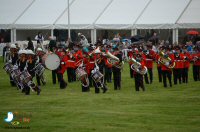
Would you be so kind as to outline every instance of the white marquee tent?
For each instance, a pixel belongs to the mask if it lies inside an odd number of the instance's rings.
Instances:
[[[68,0],[0,0],[0,29],[11,29],[13,38],[15,41],[16,30],[21,29],[68,29],[69,25],[71,29],[90,29],[93,39],[96,34],[96,29],[123,29],[132,30],[132,36],[136,33],[137,29],[173,29],[173,34],[174,40],[177,40],[178,33],[178,29],[183,28],[200,28],[200,0],[69,0],[69,11],[68,8]],[[68,24],[68,14],[70,11],[70,24]]]

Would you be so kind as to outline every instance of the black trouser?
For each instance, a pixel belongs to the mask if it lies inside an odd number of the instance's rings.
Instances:
[[[106,66],[105,69],[105,82],[111,82],[112,78],[112,68],[110,68]]]
[[[135,90],[138,91],[139,91],[140,86],[143,90],[144,92],[145,90],[145,89],[143,81],[143,75],[142,75],[138,73],[136,73],[135,75],[134,73],[135,83]]]
[[[24,90],[26,95],[29,95],[30,93],[30,87],[26,85],[24,85]]]
[[[82,92],[89,92],[90,90],[89,86],[87,87],[86,87],[82,85]]]
[[[58,75],[56,70],[52,70],[52,78],[53,84],[56,84],[56,74],[57,76],[58,82],[60,82],[60,76]]]
[[[131,68],[131,64],[129,64],[130,72],[130,77],[133,78],[134,77],[133,74],[133,70]]]
[[[76,81],[76,77],[74,68],[68,68],[67,70],[68,82],[72,82]]]
[[[120,90],[121,88],[121,70],[113,70],[113,74],[114,84],[114,90]]]
[[[144,78],[145,76],[145,83],[147,84],[152,83],[153,79],[153,77],[152,68],[148,68],[148,73],[145,74]],[[148,74],[150,79],[149,81],[148,77]]]
[[[41,86],[40,80],[40,76],[36,75],[36,78],[38,86]]]
[[[91,76],[91,74],[88,78],[89,80],[89,86],[92,87],[93,87],[93,80]]]
[[[193,66],[193,75],[194,81],[200,81],[200,66],[194,65]]]
[[[102,84],[99,82],[95,83],[97,82],[93,82],[95,89],[95,93],[99,93],[100,91],[100,87],[103,91],[104,94],[107,90],[107,89],[106,85],[102,82]]]
[[[171,88],[172,84],[172,72],[167,70],[162,70],[163,81],[164,87],[167,87],[167,78],[168,78],[170,86]]]
[[[157,67],[158,72],[159,82],[162,82],[162,72],[161,67]]]
[[[182,80],[182,68],[174,68],[173,70],[173,74],[174,84],[177,84],[177,80],[179,80],[180,85],[182,81],[181,78]]]
[[[10,75],[10,82],[11,86],[16,86],[16,85],[12,77]]]
[[[73,68],[71,69],[72,71],[72,81],[76,81],[76,75],[75,70],[77,69]]]
[[[57,73],[58,77],[60,80],[60,88],[63,89],[67,87],[67,83],[65,81],[63,77],[63,74],[61,73]]]
[[[183,74],[182,77],[183,83],[188,83],[188,68],[184,68],[183,70]]]

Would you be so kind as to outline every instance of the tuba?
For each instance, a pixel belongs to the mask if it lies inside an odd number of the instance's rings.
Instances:
[[[79,65],[75,72],[76,74],[77,79],[81,81],[82,86],[87,87],[89,86],[89,82],[88,75],[84,69],[83,66],[83,61],[82,64]]]
[[[158,63],[159,62],[167,67],[171,69],[174,68],[175,64],[175,62],[172,62],[171,58],[165,54],[165,53],[161,51],[160,54],[159,52],[160,58],[158,59]]]
[[[107,60],[109,64],[110,64],[116,67],[117,68],[122,69],[124,64],[123,60],[120,64],[120,62],[119,58],[118,58],[110,53],[111,52],[107,52],[106,55],[108,58]]]
[[[131,65],[131,69],[140,74],[143,75],[147,73],[147,68],[145,65],[144,68],[142,68],[141,63],[140,63],[133,58],[131,58],[130,61],[134,63]]]

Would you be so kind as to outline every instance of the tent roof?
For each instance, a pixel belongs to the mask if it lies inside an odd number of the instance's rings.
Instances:
[[[111,0],[75,0],[73,4],[70,7],[70,21],[72,28],[92,28],[95,20],[98,16],[104,9],[109,2]],[[59,25],[57,27],[63,28],[67,28],[68,18],[68,12],[67,10],[55,24],[55,25]]]
[[[134,21],[136,21],[136,20],[144,8],[144,5],[147,5],[149,1],[149,0],[129,0],[123,0],[123,3],[119,1],[122,1],[120,0],[114,0],[104,13],[101,16],[96,23],[96,26],[100,28],[131,28],[133,25]]]
[[[158,28],[162,29],[169,28],[200,28],[200,15],[198,14],[200,11],[200,0],[122,0],[70,0],[70,27],[73,29],[94,29],[92,28],[101,29],[132,29],[137,28],[141,29],[146,28],[144,29]],[[68,4],[67,0],[5,0],[1,0],[0,9],[0,28],[6,28],[29,29],[47,29],[60,28],[64,29],[68,28]]]
[[[200,13],[199,15],[200,9],[200,0],[192,0],[190,4],[189,4],[187,8],[183,14],[177,22],[181,27],[196,28],[194,27],[199,28],[200,28]]]
[[[20,15],[29,5],[32,1],[33,0],[15,0],[18,2],[16,2],[12,0],[1,0],[0,9],[0,28],[10,28],[10,27],[17,19]],[[12,3],[14,4],[11,4]]]

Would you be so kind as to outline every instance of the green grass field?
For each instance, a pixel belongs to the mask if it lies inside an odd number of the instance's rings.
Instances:
[[[154,68],[154,77],[153,84],[149,85],[145,84],[146,90],[145,92],[135,92],[134,80],[129,77],[128,65],[126,64],[122,73],[122,89],[119,91],[114,91],[113,83],[108,85],[109,89],[106,93],[95,94],[93,87],[89,93],[81,93],[80,82],[72,83],[68,83],[68,87],[65,89],[59,89],[59,85],[52,85],[51,72],[46,70],[47,85],[42,87],[42,91],[40,96],[37,96],[33,91],[30,96],[26,96],[19,91],[17,91],[15,87],[11,87],[9,81],[9,77],[2,68],[3,67],[2,58],[0,58],[0,127],[0,132],[11,131],[26,131],[49,132],[88,132],[92,131],[105,132],[130,132],[137,131],[135,132],[144,131],[162,132],[164,131],[169,132],[178,131],[183,132],[200,131],[200,82],[194,82],[192,77],[191,68],[189,75],[189,84],[179,84],[170,88],[164,88],[162,83],[158,83],[157,70]],[[9,129],[4,127],[9,124],[4,122],[4,119],[9,111],[21,113],[31,113],[30,122],[28,123],[22,123],[18,126],[29,126],[31,129]],[[65,75],[65,80],[67,80],[67,75]]]

